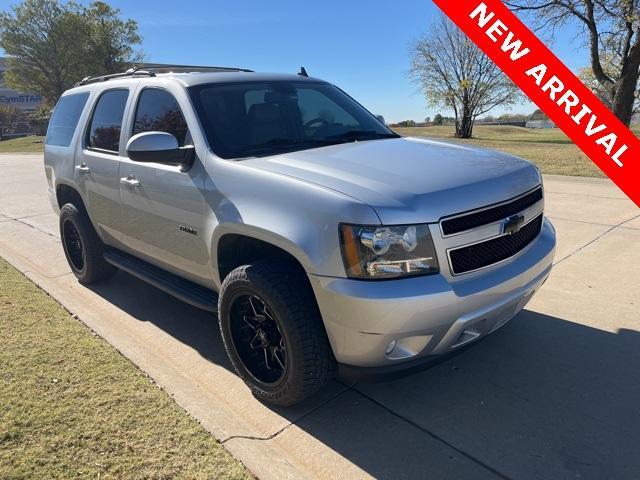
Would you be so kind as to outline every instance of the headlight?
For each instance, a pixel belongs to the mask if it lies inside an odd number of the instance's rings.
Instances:
[[[364,226],[340,224],[342,255],[348,277],[367,279],[381,279],[438,273],[439,269],[435,251],[428,225],[380,226]]]

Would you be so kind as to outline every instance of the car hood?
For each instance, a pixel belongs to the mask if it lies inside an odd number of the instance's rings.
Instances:
[[[417,138],[398,138],[348,143],[289,153],[266,158],[258,158],[244,161],[257,168],[290,176],[335,190],[364,202],[375,210],[383,224],[435,222],[442,217],[485,206],[517,196],[542,183],[538,169],[530,163],[512,156],[488,150]]]

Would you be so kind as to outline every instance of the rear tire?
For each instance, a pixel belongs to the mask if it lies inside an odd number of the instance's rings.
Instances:
[[[281,406],[288,406],[298,403],[315,393],[333,377],[335,370],[335,362],[314,297],[304,273],[293,266],[281,262],[262,261],[236,268],[225,278],[220,292],[218,309],[221,332],[226,350],[236,371],[257,398],[266,403]]]
[[[60,233],[63,247],[67,260],[72,271],[81,284],[89,284],[109,278],[116,272],[116,268],[104,260],[105,247],[98,236],[85,211],[78,208],[69,202],[62,207],[59,219]]]

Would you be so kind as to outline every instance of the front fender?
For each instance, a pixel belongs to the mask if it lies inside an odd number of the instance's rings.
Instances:
[[[284,175],[253,168],[250,162],[234,162],[212,159],[209,164],[211,184],[207,189],[208,195],[207,202],[212,214],[210,223],[211,253],[211,264],[214,278],[218,278],[218,244],[223,235],[231,233],[245,235],[271,244],[285,251],[298,260],[307,273],[324,276],[346,277],[340,249],[339,223],[379,224],[379,219],[373,209],[360,201],[336,191],[311,183]]]

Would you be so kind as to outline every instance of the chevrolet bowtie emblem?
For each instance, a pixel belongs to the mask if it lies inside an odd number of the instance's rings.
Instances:
[[[507,235],[511,235],[517,233],[523,225],[525,219],[523,215],[513,215],[502,221],[502,233]]]

